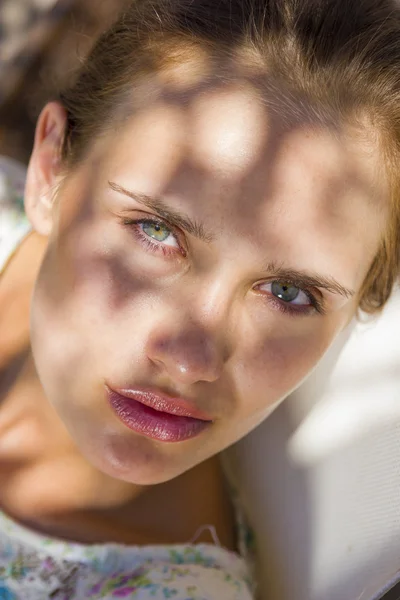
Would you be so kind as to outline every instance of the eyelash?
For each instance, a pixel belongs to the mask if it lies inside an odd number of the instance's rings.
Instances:
[[[149,218],[134,219],[124,218],[122,220],[123,226],[128,227],[131,231],[133,230],[136,236],[146,249],[154,253],[161,253],[165,256],[169,256],[180,253],[184,258],[187,254],[180,241],[179,237],[173,227],[161,219]],[[306,294],[310,301],[310,306],[305,306],[295,305],[283,302],[272,294],[268,294],[268,301],[274,308],[282,313],[293,317],[308,316],[317,313],[323,315],[325,311],[322,300],[318,299],[313,293],[308,290],[301,287],[295,281],[285,280],[285,282],[297,287]],[[177,240],[179,248],[168,246],[161,242],[154,241],[140,229],[140,225],[147,224],[161,225],[170,230]]]

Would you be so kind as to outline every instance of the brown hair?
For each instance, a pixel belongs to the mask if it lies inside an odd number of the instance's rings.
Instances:
[[[359,304],[360,308],[370,313],[380,311],[389,297],[399,271],[400,223],[400,178],[396,164],[400,145],[400,8],[389,0],[137,0],[130,3],[115,24],[100,37],[79,72],[73,85],[59,96],[68,113],[68,124],[63,151],[66,164],[71,167],[80,161],[92,142],[116,116],[120,107],[127,103],[140,76],[156,72],[174,53],[174,49],[200,47],[215,55],[235,56],[240,49],[246,49],[278,83],[307,96],[316,108],[330,109],[343,117],[366,115],[385,144],[385,158],[392,190],[391,213],[386,234],[362,287]]]

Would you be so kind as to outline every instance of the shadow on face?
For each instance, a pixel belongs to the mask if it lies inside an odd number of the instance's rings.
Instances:
[[[378,248],[385,224],[387,195],[378,147],[362,132],[332,115],[320,116],[307,101],[273,85],[265,76],[210,66],[200,61],[194,66],[185,64],[147,79],[136,90],[135,100],[112,128],[107,128],[93,143],[85,159],[67,175],[60,186],[54,206],[52,231],[33,300],[32,334],[34,354],[43,387],[84,454],[102,470],[129,481],[152,483],[173,477],[236,441],[259,423],[312,370],[336,336],[354,315],[357,295]],[[130,431],[116,419],[104,397],[104,382],[120,388],[149,387],[186,398],[213,416],[213,425],[198,438],[179,444],[159,444]]]

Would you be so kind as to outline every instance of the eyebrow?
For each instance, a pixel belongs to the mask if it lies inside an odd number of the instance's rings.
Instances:
[[[116,192],[131,198],[141,204],[154,211],[161,217],[165,219],[171,224],[186,231],[195,237],[208,243],[214,240],[214,235],[206,232],[202,224],[195,221],[170,207],[162,200],[158,198],[150,196],[141,192],[136,192],[128,190],[116,183],[109,181],[109,187]],[[355,295],[355,291],[342,285],[332,277],[325,276],[282,266],[278,266],[276,262],[270,262],[264,267],[269,277],[275,277],[282,281],[287,281],[299,288],[309,288],[316,287],[324,289],[332,293],[341,295],[347,298],[351,298]]]
[[[202,224],[195,221],[189,217],[170,207],[162,200],[158,198],[150,196],[141,192],[135,192],[128,190],[114,182],[108,181],[109,187],[116,192],[131,198],[141,204],[154,211],[161,217],[176,227],[180,228],[197,238],[209,244],[215,238],[212,234],[206,232]]]
[[[322,288],[332,293],[341,295],[349,299],[355,295],[355,291],[342,285],[332,277],[306,272],[308,271],[296,270],[291,268],[287,268],[283,266],[279,266],[273,262],[267,264],[266,268],[267,272],[274,277],[282,281],[287,281],[296,287],[303,288],[317,287]]]

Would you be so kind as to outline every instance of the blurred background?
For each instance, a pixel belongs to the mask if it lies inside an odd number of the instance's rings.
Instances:
[[[55,96],[59,88],[65,85],[72,76],[81,59],[85,56],[98,33],[108,25],[122,8],[126,0],[0,0],[0,154],[14,158],[27,164],[32,146],[36,118],[45,102]]]

